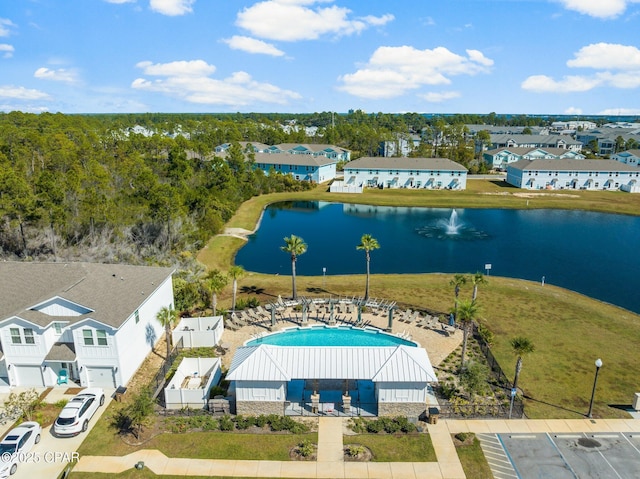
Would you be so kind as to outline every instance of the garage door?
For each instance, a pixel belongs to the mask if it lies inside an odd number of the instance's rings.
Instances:
[[[22,386],[36,387],[40,387],[44,386],[43,379],[40,365],[14,365],[17,381],[17,385]]]
[[[103,387],[110,388],[115,387],[115,382],[114,371],[112,367],[87,367],[87,371],[88,383],[89,387]]]

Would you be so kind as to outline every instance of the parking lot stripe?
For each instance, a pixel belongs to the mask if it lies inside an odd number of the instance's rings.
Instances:
[[[567,467],[576,479],[579,479],[579,477],[571,466],[566,459],[564,455],[560,450],[555,442],[549,433],[545,433],[548,439],[556,450]]]
[[[565,434],[559,435],[561,434],[557,434],[553,437],[560,439],[578,439],[584,436],[581,435],[579,434],[571,435],[573,434]]]
[[[592,436],[593,438],[608,439],[620,438],[620,435],[616,434],[597,434],[599,435],[593,434]]]
[[[629,435],[629,437],[625,437],[627,436],[623,434],[622,435],[629,443],[634,450],[640,454],[640,451],[633,442],[628,438],[630,438],[632,438],[635,436]]]

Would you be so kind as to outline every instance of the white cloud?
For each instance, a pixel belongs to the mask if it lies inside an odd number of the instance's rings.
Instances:
[[[173,77],[177,76],[186,77],[200,77],[207,76],[214,73],[216,69],[215,65],[210,65],[202,60],[194,60],[192,61],[177,61],[161,64],[154,64],[149,61],[139,62],[136,66],[142,69],[145,75],[158,76],[168,76]]]
[[[618,44],[598,43],[585,46],[574,54],[574,59],[567,61],[567,66],[571,68],[589,68],[600,71],[590,75],[578,75],[566,76],[561,80],[556,80],[546,75],[533,75],[524,80],[521,86],[524,90],[536,92],[551,92],[562,93],[587,91],[600,86],[606,86],[624,89],[631,89],[640,87],[640,51],[637,47]]]
[[[33,89],[29,89],[22,87],[18,87],[10,85],[0,85],[0,97],[7,98],[22,100],[36,100],[47,99],[50,97],[46,93]]]
[[[556,0],[566,8],[583,14],[598,18],[614,18],[622,14],[629,5],[640,2],[640,0]]]
[[[159,13],[170,16],[177,16],[192,12],[192,6],[195,2],[195,0],[150,0],[150,8]]]
[[[373,54],[366,65],[354,73],[343,75],[338,79],[342,84],[339,89],[356,96],[367,98],[391,98],[399,96],[425,85],[442,85],[451,83],[450,77],[457,75],[470,75],[489,72],[493,61],[487,58],[480,52],[476,50],[467,50],[467,57],[456,54],[443,47],[438,47],[432,50],[419,50],[409,45],[399,47],[379,47]]]
[[[76,74],[74,71],[63,69],[52,70],[45,67],[41,67],[34,72],[34,77],[40,79],[72,83],[77,81]]]
[[[274,40],[287,41],[310,40],[316,39],[325,34],[340,36],[349,35],[360,32],[372,26],[381,26],[393,20],[394,16],[390,14],[386,14],[380,17],[368,16],[353,19],[348,17],[351,11],[347,8],[334,5],[326,7],[318,7],[315,3],[329,3],[333,0],[266,0],[245,8],[237,15],[236,24],[249,32],[254,36]]]
[[[584,112],[583,111],[581,108],[575,107],[568,107],[564,112],[565,115],[580,115]]]
[[[137,0],[103,0],[106,1],[108,3],[117,4],[132,3],[136,1]]]
[[[603,70],[611,69],[626,70],[640,70],[640,49],[634,46],[623,45],[619,44],[598,43],[596,44],[591,44],[581,48],[575,55],[574,59],[567,61],[567,66],[572,67],[582,67]]]
[[[235,35],[228,39],[224,39],[223,42],[228,44],[231,49],[244,51],[248,53],[257,54],[264,54],[274,56],[283,56],[284,52],[278,49],[272,44],[249,37]]]
[[[11,58],[15,49],[12,45],[6,44],[0,44],[0,55],[1,53],[3,58]]]
[[[549,92],[560,93],[581,92],[588,91],[602,84],[601,80],[595,77],[571,76],[566,76],[561,80],[557,80],[545,75],[533,75],[524,80],[521,86],[524,90],[541,93],[543,92],[547,93]]]
[[[135,89],[161,93],[184,100],[191,103],[214,105],[241,106],[250,105],[257,103],[286,104],[291,100],[302,98],[299,94],[293,91],[285,90],[271,84],[255,81],[247,72],[235,72],[230,77],[223,79],[215,79],[210,77],[216,70],[215,66],[206,64],[202,59],[193,61],[181,61],[164,64],[153,64],[147,61],[138,63],[137,67],[142,68],[146,75],[164,77],[158,79],[150,80],[143,78],[139,78],[133,81],[131,86]]]
[[[611,116],[609,115],[621,116],[619,115],[625,116],[640,115],[640,109],[620,108],[609,108],[597,113],[599,115],[604,115]]]
[[[457,98],[461,96],[460,92],[452,91],[446,92],[429,92],[425,94],[418,96],[428,102],[433,103],[441,103],[451,99]]]
[[[0,37],[6,37],[10,35],[11,33],[11,28],[16,26],[11,20],[3,18],[0,18]]]

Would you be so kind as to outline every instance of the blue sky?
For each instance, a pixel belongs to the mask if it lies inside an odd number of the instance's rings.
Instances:
[[[160,112],[288,112],[297,113],[359,109],[369,112],[500,113],[597,115],[602,114],[640,115],[640,0],[261,0],[3,0],[0,5],[0,111],[87,113]]]

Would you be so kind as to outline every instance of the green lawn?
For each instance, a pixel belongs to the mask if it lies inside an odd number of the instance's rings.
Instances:
[[[377,462],[434,462],[437,460],[429,434],[404,435],[404,434],[395,435],[385,434],[362,434],[360,435],[349,435],[343,437],[344,444],[360,444],[365,446],[370,449],[373,455],[372,461]]]
[[[481,448],[479,439],[475,438],[471,444],[460,445],[456,445],[456,450],[464,471],[467,478],[480,479],[493,479],[493,475]]]

